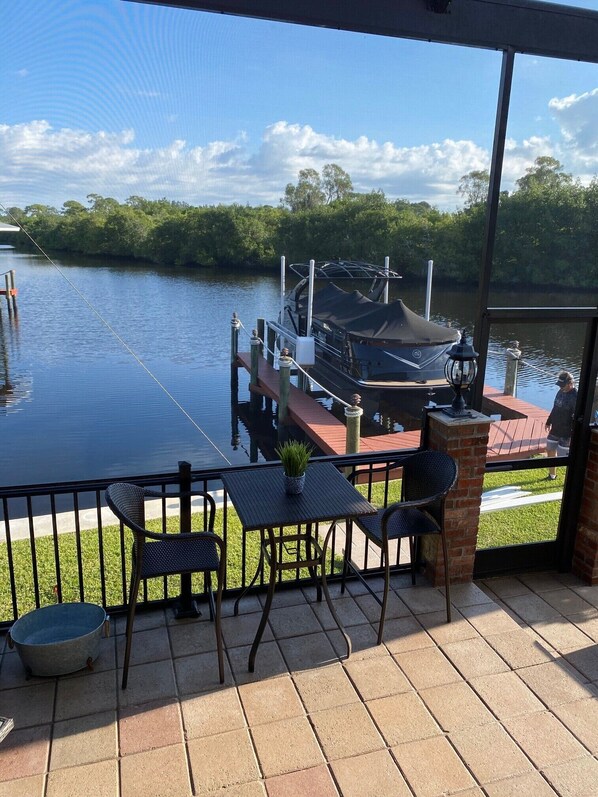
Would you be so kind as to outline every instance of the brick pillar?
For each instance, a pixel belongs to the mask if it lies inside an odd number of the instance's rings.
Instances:
[[[594,428],[591,432],[588,460],[585,476],[582,501],[575,543],[572,568],[574,573],[592,585],[598,584],[598,429]]]
[[[459,471],[457,483],[446,499],[445,508],[445,522],[451,583],[464,583],[472,580],[477,539],[481,498],[486,461],[488,438],[491,419],[477,412],[471,412],[472,418],[452,418],[439,410],[428,413],[428,448],[447,452],[457,461]],[[444,584],[444,575],[441,545],[437,537],[427,536],[421,539],[421,553],[425,563],[426,576],[436,587]]]

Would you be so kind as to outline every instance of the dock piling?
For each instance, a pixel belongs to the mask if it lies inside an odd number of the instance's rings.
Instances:
[[[250,382],[250,404],[252,410],[259,410],[262,406],[262,396],[257,392],[259,377],[258,378],[259,370],[260,348],[261,342],[256,329],[253,329],[250,344],[251,361]]]
[[[286,421],[288,410],[288,406],[290,387],[290,376],[292,361],[288,349],[284,348],[279,358],[279,392],[280,394],[278,408],[278,419],[279,431]]]
[[[516,396],[517,388],[517,381],[519,364],[522,352],[519,348],[519,342],[515,340],[510,342],[510,347],[506,349],[506,353],[507,357],[504,390],[504,394],[510,396]]]
[[[352,406],[345,406],[344,411],[346,422],[346,454],[358,453],[360,448],[360,420],[364,410],[358,406],[361,402],[361,398],[359,394],[353,394],[351,398]]]

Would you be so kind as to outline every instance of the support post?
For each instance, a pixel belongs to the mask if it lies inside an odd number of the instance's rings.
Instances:
[[[276,343],[276,331],[268,325],[267,338],[267,361],[270,365],[274,366],[274,351]]]
[[[231,364],[236,365],[238,351],[239,331],[240,333],[241,323],[236,312],[233,312],[231,322]]]
[[[10,279],[12,298],[12,302],[13,310],[16,316],[17,310],[17,301],[16,299],[17,295],[15,274],[15,270],[10,270],[9,275],[10,273]]]
[[[257,318],[257,335],[260,340],[259,348],[259,352],[260,356],[264,357],[264,353],[265,329],[265,319],[261,318]]]
[[[390,268],[389,264],[390,260],[389,256],[385,256],[384,261],[384,270],[386,277],[386,282],[384,287],[383,296],[383,303],[388,305],[389,301],[389,276]]]
[[[189,533],[191,530],[191,498],[190,494],[191,488],[191,463],[184,461],[179,461],[178,465],[179,477],[179,489],[181,493],[188,493],[180,497],[180,529],[181,533]],[[191,574],[183,574],[181,577],[181,593],[178,601],[175,607],[175,617],[178,619],[200,616],[201,613],[192,595]]]
[[[346,454],[358,453],[360,448],[360,420],[364,410],[359,406],[361,399],[358,393],[351,396],[352,406],[343,408],[346,420]]]
[[[510,342],[510,347],[506,349],[506,366],[504,390],[504,394],[508,396],[516,396],[517,392],[517,383],[519,363],[522,353],[519,348],[519,342],[515,340]]]
[[[252,332],[252,337],[250,343],[251,364],[250,377],[250,403],[252,411],[261,409],[262,403],[262,397],[258,391],[259,377],[260,341],[256,328]]]
[[[10,288],[10,281],[9,272],[6,272],[4,276],[5,276],[5,285],[7,305],[9,315],[13,314],[12,313],[11,295]]]
[[[281,428],[286,422],[288,413],[288,404],[290,388],[290,376],[292,361],[288,349],[284,348],[279,359],[279,394],[278,414],[279,436]]]
[[[430,321],[431,299],[432,289],[433,267],[433,260],[428,260],[427,267],[427,281],[426,290],[425,309],[424,316],[426,320]]]

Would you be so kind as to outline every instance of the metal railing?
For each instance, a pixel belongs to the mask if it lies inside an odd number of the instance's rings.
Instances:
[[[180,463],[179,471],[156,475],[4,488],[0,488],[0,629],[5,629],[27,611],[57,602],[86,601],[100,604],[113,614],[124,610],[127,602],[132,535],[111,513],[105,502],[104,490],[113,481],[128,481],[166,491],[181,489],[187,463]],[[233,596],[250,582],[257,566],[259,555],[259,533],[244,533],[222,483],[221,473],[246,467],[257,468],[268,467],[272,462],[191,472],[192,489],[208,491],[218,500],[215,531],[225,539],[227,550],[225,593]],[[369,498],[372,494],[371,468],[412,452],[335,457],[321,457],[316,461],[331,461],[339,468],[349,469],[359,466],[361,473],[359,481]],[[179,510],[178,499],[159,498],[146,504],[146,526],[158,531],[178,528]],[[159,606],[175,600],[181,592],[180,576],[144,582],[139,598],[140,606]],[[332,535],[327,562],[327,577],[333,579],[339,575],[344,537],[342,526]],[[203,529],[203,500],[192,501],[192,529]],[[298,586],[310,581],[309,575],[292,571],[285,574],[284,585]],[[376,572],[381,566],[377,551],[374,556],[366,550],[364,566],[368,572]],[[193,592],[202,595],[203,579],[193,576]],[[264,579],[259,579],[255,589],[265,588]],[[409,567],[395,562],[397,570]],[[388,496],[388,484],[382,490]]]

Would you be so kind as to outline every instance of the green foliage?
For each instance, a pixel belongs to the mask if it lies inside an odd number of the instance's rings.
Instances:
[[[313,446],[303,441],[289,440],[278,445],[275,450],[281,461],[285,474],[290,477],[298,477],[305,473],[309,460],[314,450]]]
[[[350,176],[336,164],[326,164],[321,175],[314,169],[301,170],[297,184],[288,184],[283,202],[286,207],[227,205],[192,207],[185,203],[131,196],[122,204],[112,198],[90,193],[87,207],[71,199],[64,203],[61,211],[39,203],[9,210],[43,249],[69,251],[83,254],[142,259],[164,264],[229,268],[276,269],[280,253],[295,261],[340,257],[381,263],[388,254],[392,266],[406,277],[423,278],[425,262],[433,258],[437,282],[474,283],[479,275],[486,218],[487,171],[472,171],[461,178],[457,192],[465,198],[465,207],[452,213],[441,212],[425,202],[411,203],[403,199],[388,200],[381,190],[365,194],[354,193]],[[496,285],[595,289],[595,275],[598,271],[598,249],[595,245],[598,210],[598,178],[585,187],[564,172],[560,162],[543,155],[521,177],[513,194],[501,193],[491,281]],[[31,249],[34,245],[23,235],[13,240],[16,246]]]

